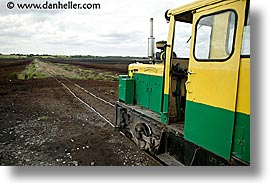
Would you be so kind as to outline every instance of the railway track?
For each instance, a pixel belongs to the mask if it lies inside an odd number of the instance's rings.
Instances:
[[[61,85],[75,98],[87,108],[92,112],[98,115],[102,120],[106,122],[113,128],[115,127],[114,123],[115,119],[115,104],[100,97],[91,92],[79,85],[75,83],[69,79],[52,72],[52,71],[47,70],[47,71],[52,78],[53,78]],[[168,165],[156,157],[144,151],[149,157],[160,165],[164,166]],[[125,138],[132,143],[134,143],[133,141],[128,138],[127,137],[122,131],[118,132]],[[103,105],[105,110],[100,110],[102,111],[97,110],[100,108],[103,108]]]

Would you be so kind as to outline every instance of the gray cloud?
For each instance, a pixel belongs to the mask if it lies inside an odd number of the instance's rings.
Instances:
[[[154,29],[156,40],[162,40],[167,38],[168,26],[162,15],[165,11],[163,7],[174,4],[167,0],[163,0],[164,2],[153,0],[149,2],[145,0],[134,1],[121,0],[116,2],[108,0],[98,0],[101,4],[101,9],[97,11],[70,10],[50,11],[25,11],[14,9],[9,11],[6,7],[6,2],[0,1],[0,52],[5,53],[26,53],[69,54],[119,55],[147,56],[147,39],[149,35],[149,17],[155,17],[155,29]],[[27,3],[41,2],[45,2],[45,0],[31,0]],[[74,2],[90,2],[87,0],[74,0]],[[11,0],[15,2],[26,2],[23,0]],[[52,3],[58,0],[51,0]]]

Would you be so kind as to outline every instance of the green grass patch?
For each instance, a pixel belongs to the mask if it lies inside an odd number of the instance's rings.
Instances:
[[[20,72],[14,72],[9,75],[10,80],[11,79],[16,79],[23,80],[44,78],[49,77],[48,73],[46,72],[45,68],[51,70],[58,76],[58,75],[72,79],[87,80],[98,80],[113,81],[117,81],[118,79],[118,75],[114,74],[115,73],[103,71],[99,69],[85,68],[73,65],[67,64],[59,64],[43,62],[43,64],[37,59],[35,59],[32,63],[28,65],[24,71]]]
[[[27,69],[23,71],[22,72],[17,74],[17,79],[24,80],[35,78],[34,79],[42,78],[46,78],[47,76],[46,74],[38,70],[36,63],[36,61],[33,62],[25,68]]]

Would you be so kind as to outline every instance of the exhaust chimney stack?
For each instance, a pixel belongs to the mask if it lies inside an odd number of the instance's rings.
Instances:
[[[153,36],[153,18],[150,18],[150,37],[148,39],[148,56],[150,59],[150,60],[154,59],[155,45],[155,38]]]
[[[153,37],[153,18],[150,18],[150,37]]]

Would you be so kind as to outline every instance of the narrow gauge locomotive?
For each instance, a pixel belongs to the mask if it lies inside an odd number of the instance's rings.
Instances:
[[[128,75],[119,75],[119,100],[116,104],[116,128],[124,132],[141,148],[153,154],[163,161],[170,165],[250,165],[250,43],[249,0],[197,0],[197,1],[166,12],[165,16],[169,24],[169,31],[167,41],[156,42],[156,47],[161,49],[156,58],[152,59],[152,63],[145,64],[139,63],[130,64],[128,68]],[[187,59],[176,56],[175,43],[177,39],[176,34],[184,34],[184,27],[192,29],[191,35],[187,42],[190,46]],[[183,22],[183,30],[177,31],[178,26]],[[153,42],[149,37],[149,42]],[[182,46],[182,50],[186,49]]]

